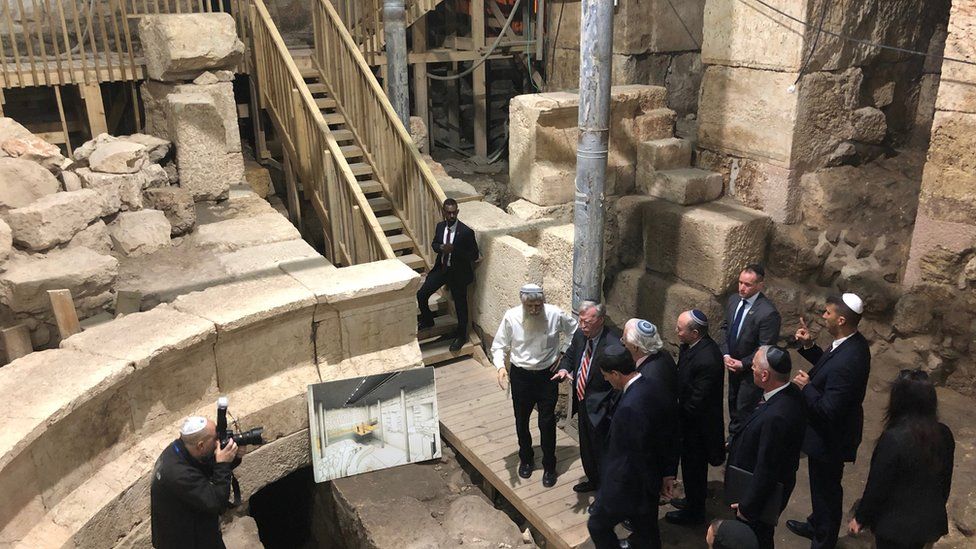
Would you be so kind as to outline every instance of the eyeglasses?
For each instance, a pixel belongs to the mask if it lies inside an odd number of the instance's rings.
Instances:
[[[915,368],[913,369],[903,369],[899,372],[898,379],[905,379],[917,381],[929,381],[929,374],[919,368]]]

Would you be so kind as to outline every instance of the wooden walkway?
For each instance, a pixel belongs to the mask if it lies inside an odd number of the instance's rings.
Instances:
[[[536,470],[530,479],[521,479],[517,474],[518,461],[516,437],[511,397],[497,386],[495,369],[472,359],[468,359],[437,367],[435,373],[439,415],[442,436],[468,461],[547,539],[547,547],[565,549],[591,545],[586,526],[588,505],[592,502],[593,494],[576,494],[571,487],[584,477],[577,442],[557,428],[557,470],[559,477],[556,485],[548,489],[542,486],[541,451],[538,445],[539,433],[534,413],[530,423],[535,447]]]

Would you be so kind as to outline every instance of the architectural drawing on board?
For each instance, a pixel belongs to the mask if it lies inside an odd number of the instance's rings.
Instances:
[[[433,368],[421,368],[411,370],[354,378],[310,385],[308,391],[312,460],[315,482],[322,482],[366,472],[440,457],[441,453]]]

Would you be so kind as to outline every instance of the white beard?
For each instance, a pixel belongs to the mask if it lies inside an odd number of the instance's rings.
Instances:
[[[526,336],[537,336],[545,333],[547,326],[546,319],[544,311],[536,315],[529,314],[523,311],[523,330]]]

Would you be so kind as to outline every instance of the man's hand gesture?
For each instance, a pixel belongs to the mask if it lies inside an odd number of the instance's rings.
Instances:
[[[800,326],[795,333],[795,338],[801,345],[805,349],[813,346],[813,337],[808,328],[805,318],[801,316],[800,319]]]
[[[218,463],[231,463],[237,456],[237,452],[238,446],[235,441],[231,438],[223,448],[220,447],[219,440],[214,452],[215,460]]]
[[[572,381],[573,377],[567,370],[560,369],[551,377],[551,381],[555,381],[562,382],[567,380]]]
[[[497,382],[500,388],[504,391],[507,387],[508,381],[508,373],[505,368],[499,368],[497,371]]]

